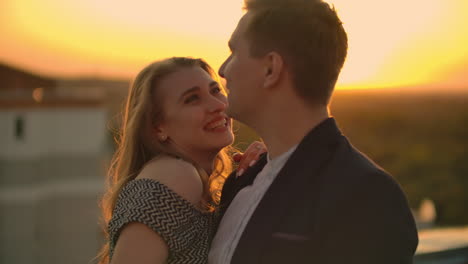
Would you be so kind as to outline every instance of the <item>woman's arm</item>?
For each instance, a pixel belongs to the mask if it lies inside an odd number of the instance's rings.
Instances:
[[[112,259],[111,264],[149,264],[166,263],[168,256],[168,248],[162,237],[145,225],[137,222],[133,222],[126,225],[122,230],[116,245]]]

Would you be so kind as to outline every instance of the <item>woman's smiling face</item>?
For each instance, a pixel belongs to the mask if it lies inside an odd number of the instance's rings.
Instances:
[[[227,106],[227,99],[221,87],[206,71],[199,67],[183,67],[178,70],[170,74],[158,83],[158,94],[163,100],[163,120],[157,127],[158,134],[167,137],[168,141],[176,150],[189,156],[202,152],[217,152],[233,142],[233,135],[231,127],[231,121],[224,112]]]

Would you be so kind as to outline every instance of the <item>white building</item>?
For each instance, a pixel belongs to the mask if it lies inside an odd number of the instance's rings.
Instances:
[[[31,89],[28,97],[23,96],[28,92],[14,93],[22,96],[8,97],[12,93],[0,87],[0,263],[30,264],[79,263],[91,263],[102,243],[102,232],[98,222],[100,213],[97,202],[103,191],[105,170],[109,156],[112,151],[111,142],[107,126],[109,118],[107,109],[102,98],[70,98],[58,97],[56,89],[41,88]]]

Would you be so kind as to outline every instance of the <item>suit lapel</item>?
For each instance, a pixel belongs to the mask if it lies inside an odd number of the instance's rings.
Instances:
[[[265,194],[252,216],[243,233],[233,257],[232,263],[260,263],[261,257],[271,238],[274,228],[278,226],[291,203],[301,203],[303,193],[318,193],[319,187],[320,171],[331,157],[339,139],[341,134],[336,125],[334,119],[330,118],[321,123],[308,134],[301,142],[278,174],[276,178]],[[308,200],[308,206],[314,207],[314,201]]]
[[[232,172],[226,180],[222,190],[222,194],[220,203],[219,216],[221,218],[236,195],[241,189],[247,186],[252,184],[258,174],[264,167],[267,161],[267,157],[266,152],[259,157],[259,160],[255,164],[255,165],[247,169],[244,174],[238,177],[236,175],[236,171]]]

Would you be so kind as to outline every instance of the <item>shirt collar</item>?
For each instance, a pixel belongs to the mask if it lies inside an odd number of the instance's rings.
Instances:
[[[296,149],[298,145],[299,144],[296,144],[285,152],[277,156],[276,158],[272,159],[270,157],[268,152],[267,157],[267,164],[264,166],[268,166],[272,168],[270,169],[276,170],[284,165],[291,155]]]

